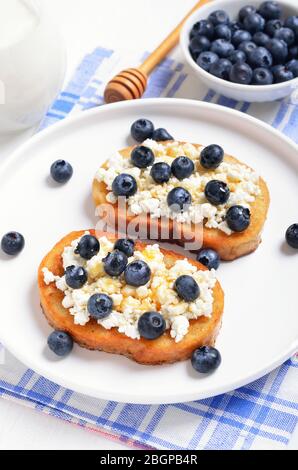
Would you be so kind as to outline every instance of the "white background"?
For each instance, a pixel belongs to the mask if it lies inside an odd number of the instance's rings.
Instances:
[[[153,49],[160,41],[180,20],[196,1],[194,0],[64,0],[41,0],[60,28],[67,44],[68,62],[67,75],[66,80],[70,76],[76,65],[84,55],[98,45],[114,48],[119,48],[143,51]],[[0,449],[125,449],[123,445],[107,440],[98,435],[16,404],[2,399],[0,403]],[[21,134],[0,139],[0,159],[9,158],[9,154],[23,142],[29,138],[34,131],[30,130]],[[296,434],[292,439],[289,448],[298,449],[298,428]],[[293,4],[298,0],[292,0]]]

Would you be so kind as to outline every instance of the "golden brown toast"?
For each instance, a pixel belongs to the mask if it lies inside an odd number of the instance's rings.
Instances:
[[[109,330],[105,329],[94,320],[90,320],[85,326],[76,325],[69,311],[62,306],[63,292],[57,289],[54,283],[46,285],[44,279],[43,268],[47,268],[57,276],[62,276],[64,272],[61,255],[65,247],[84,234],[84,230],[80,232],[72,232],[55,245],[51,251],[47,254],[40,265],[38,272],[38,282],[42,309],[50,325],[57,330],[62,330],[70,334],[79,345],[90,350],[101,350],[107,352],[126,356],[137,362],[150,365],[166,363],[172,363],[189,358],[195,349],[204,345],[213,345],[220,329],[224,305],[224,293],[218,281],[213,290],[213,311],[210,318],[202,316],[195,320],[190,320],[190,328],[186,336],[178,343],[171,337],[168,330],[156,340],[132,339],[118,332],[116,328]],[[160,249],[165,257],[166,264],[170,267],[179,259],[184,259],[185,257],[171,251]],[[187,260],[200,270],[207,270],[204,266],[193,260]],[[147,244],[138,241],[135,248],[141,252]],[[106,233],[95,233],[98,238],[104,236],[114,241],[114,237]],[[90,230],[91,235],[95,234],[94,230]]]
[[[251,219],[250,225],[244,232],[228,235],[221,230],[204,227],[202,241],[203,247],[212,248],[218,252],[222,260],[233,260],[256,250],[261,241],[261,233],[266,219],[270,201],[270,195],[265,181],[261,178],[259,178],[260,193],[250,205]],[[182,224],[169,219],[169,238],[160,240],[176,243],[183,246],[192,239],[195,233],[195,228],[194,224]],[[146,229],[148,239],[150,239],[150,233],[158,233],[159,239],[163,223],[162,219],[151,218],[149,214],[144,214],[137,217],[142,228],[142,234]],[[108,204],[106,198],[108,192],[105,183],[99,181],[95,178],[93,182],[92,193],[96,207],[103,204]],[[119,208],[117,203],[113,204],[116,214],[116,221],[121,222],[121,227],[129,225],[136,216],[126,215]],[[249,167],[230,155],[225,154],[224,161],[230,163],[239,163],[248,168]],[[134,146],[123,149],[120,153],[123,157],[129,159]],[[173,238],[173,234],[177,227],[176,233],[181,233],[182,235],[179,239]],[[168,142],[159,142],[159,144],[166,145]],[[193,144],[198,149],[202,145]],[[102,167],[107,168],[106,162]],[[184,142],[178,142],[178,144],[184,144]],[[183,187],[183,180],[180,185]],[[118,228],[116,223],[116,229]]]

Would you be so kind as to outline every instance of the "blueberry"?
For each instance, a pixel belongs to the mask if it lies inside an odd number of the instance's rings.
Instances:
[[[113,307],[113,301],[111,297],[105,294],[93,294],[88,301],[87,305],[87,309],[90,315],[90,317],[96,320],[101,320],[109,316],[112,311]]]
[[[228,41],[224,39],[216,39],[211,45],[211,52],[215,53],[216,54],[221,58],[225,58],[234,50],[234,46]]]
[[[266,23],[265,28],[265,33],[270,36],[273,37],[277,31],[283,27],[283,23],[281,20],[275,19],[277,20],[271,20]]]
[[[265,26],[265,21],[263,17],[257,13],[253,13],[246,15],[243,21],[244,28],[252,34],[257,33],[255,32],[263,31]]]
[[[288,81],[293,79],[294,78],[294,74],[293,73],[287,66],[283,65],[280,64],[273,67],[272,70],[274,78],[275,83],[280,83]]]
[[[165,128],[159,128],[155,130],[152,137],[152,140],[159,142],[162,141],[174,140],[174,139]]]
[[[281,28],[275,32],[274,37],[278,39],[283,40],[288,46],[292,46],[294,44],[295,40],[295,35],[293,31],[291,29],[283,27],[284,28]]]
[[[282,13],[282,8],[278,1],[265,1],[260,5],[259,10],[260,15],[261,15],[267,20],[278,19],[281,17]]]
[[[105,272],[110,276],[114,277],[119,276],[123,273],[126,268],[128,263],[128,259],[126,255],[126,254],[119,250],[115,250],[107,255],[103,260],[104,268]]]
[[[139,147],[135,147],[131,153],[131,161],[133,165],[141,169],[147,168],[153,164],[155,158],[154,155],[153,151],[149,148],[144,146],[137,146]]]
[[[192,56],[195,61],[198,57],[201,53],[201,52],[209,50],[211,44],[208,38],[204,36],[196,36],[191,40],[190,44],[189,49]]]
[[[247,85],[251,83],[253,74],[252,68],[247,64],[247,63],[243,62],[241,63],[237,63],[232,66],[230,73],[230,81],[235,83]]]
[[[194,302],[200,295],[200,289],[197,283],[194,279],[194,278],[188,275],[181,275],[183,276],[178,277],[175,282],[174,284],[174,288],[177,293],[179,297],[187,302]]]
[[[211,40],[213,39],[214,31],[214,27],[212,23],[210,21],[206,20],[201,20],[195,24],[192,29],[190,35],[190,39],[198,35],[200,36],[204,36]]]
[[[288,57],[290,60],[294,59],[298,59],[298,46],[294,46],[290,48],[289,51]]]
[[[164,162],[160,162],[154,164],[151,169],[150,174],[152,178],[156,183],[161,184],[169,181],[171,176],[171,166]]]
[[[178,180],[182,180],[189,177],[194,171],[195,167],[193,161],[189,158],[185,156],[181,156],[181,157],[176,158],[173,162],[171,166],[171,170],[173,174]]]
[[[193,352],[191,360],[192,365],[195,370],[200,373],[206,374],[214,371],[220,366],[221,362],[221,356],[219,352],[216,348],[209,346],[203,346]]]
[[[205,188],[205,196],[208,201],[213,205],[220,205],[225,204],[228,200],[230,196],[230,191],[228,186],[225,182],[218,180],[212,180],[207,183],[207,184]]]
[[[244,62],[246,61],[246,54],[242,51],[238,50],[234,50],[228,57],[228,59],[232,64]]]
[[[68,182],[71,178],[73,174],[73,169],[71,165],[67,161],[63,160],[56,160],[52,165],[50,170],[51,176],[55,182],[62,184]]]
[[[141,260],[137,260],[127,265],[124,273],[124,277],[127,284],[134,287],[138,287],[146,285],[150,281],[151,273],[150,266],[149,268],[148,264]]]
[[[285,42],[281,40],[273,38],[269,41],[268,45],[268,49],[270,52],[273,58],[274,63],[277,64],[283,64],[287,60],[288,54],[288,48]]]
[[[291,71],[292,72],[294,77],[298,77],[298,60],[296,59],[292,59],[291,61],[286,64],[287,69]]]
[[[1,248],[4,253],[11,256],[14,256],[20,253],[23,249],[25,245],[25,240],[22,234],[13,231],[8,233],[4,235],[1,241]]]
[[[272,65],[273,61],[271,53],[265,48],[263,47],[256,47],[258,48],[252,50],[248,55],[248,61],[249,65],[253,68],[261,67],[270,68]]]
[[[219,58],[218,55],[210,51],[205,51],[200,54],[197,60],[197,64],[206,71],[209,72],[211,65],[218,61]]]
[[[100,244],[97,238],[93,236],[89,235],[84,235],[79,242],[75,250],[75,253],[80,255],[83,259],[90,260],[93,256],[97,255],[100,249]]]
[[[215,26],[221,24],[229,24],[230,20],[228,14],[223,10],[216,10],[209,15],[208,20]]]
[[[226,215],[226,221],[229,228],[235,232],[242,232],[247,229],[250,224],[250,211],[249,209],[239,205],[235,205],[235,206],[230,207]]]
[[[269,69],[265,68],[257,68],[253,70],[253,75],[252,84],[255,85],[269,85],[273,83],[273,75],[271,71]]]
[[[252,13],[256,13],[256,9],[255,6],[249,5],[242,7],[239,12],[239,21],[242,23],[245,17],[250,14]]]
[[[154,126],[152,122],[150,120],[146,119],[139,119],[132,124],[131,129],[131,134],[134,139],[138,142],[142,142],[149,138],[151,138],[154,130]]]
[[[294,31],[296,38],[297,41],[298,39],[298,16],[291,16],[287,18],[285,22],[285,27],[289,28]]]
[[[218,61],[211,65],[209,72],[213,75],[221,79],[228,80],[231,67],[232,67],[232,63],[227,59],[219,59]]]
[[[238,30],[242,29],[243,25],[239,22],[236,21],[232,22],[231,22],[229,26],[231,30],[232,34],[232,35]]]
[[[165,332],[166,328],[166,323],[163,317],[160,313],[156,312],[146,312],[139,318],[138,325],[138,329],[141,337],[149,340],[153,340],[158,338]]]
[[[244,41],[238,46],[238,50],[243,51],[247,56],[253,49],[257,48],[257,46],[254,42],[250,41]]]
[[[201,152],[200,157],[200,163],[203,168],[208,169],[217,169],[222,162],[224,157],[224,152],[223,148],[218,145],[214,144],[211,144],[203,149]]]
[[[231,40],[232,33],[230,28],[228,25],[224,24],[220,24],[215,27],[215,37],[217,38],[221,38],[226,40],[229,41]]]
[[[232,37],[232,42],[235,47],[237,47],[243,42],[247,41],[251,41],[252,37],[252,35],[247,31],[240,29],[235,32]]]
[[[134,252],[135,244],[133,240],[131,239],[118,239],[115,244],[114,247],[115,250],[118,250],[122,252],[128,257],[129,257],[133,256]]]
[[[53,331],[48,338],[48,345],[51,351],[55,353],[58,357],[63,357],[67,355],[72,351],[73,347],[73,341],[71,337],[68,333],[61,331]]]
[[[167,203],[170,208],[175,212],[179,212],[185,210],[187,210],[191,204],[192,200],[191,194],[185,189],[181,187],[176,187],[170,191],[167,197]]]
[[[86,284],[88,277],[86,270],[82,267],[80,266],[76,266],[72,265],[72,266],[67,267],[65,271],[65,281],[67,285],[71,288],[76,290],[81,288]]]
[[[290,246],[295,249],[298,249],[298,224],[296,223],[295,223],[288,228],[286,232],[286,240],[289,246]]]
[[[268,43],[270,39],[270,37],[266,34],[263,32],[258,32],[254,34],[252,40],[253,38],[253,43],[254,41],[256,45],[260,47],[267,47]]]
[[[137,183],[134,177],[128,174],[122,174],[118,176],[117,176],[113,182],[112,185],[112,190],[115,196],[124,196],[129,197],[133,195],[137,192]]]
[[[220,258],[217,252],[212,249],[203,249],[198,252],[196,259],[199,262],[205,266],[210,270],[213,269],[218,269],[220,262]]]

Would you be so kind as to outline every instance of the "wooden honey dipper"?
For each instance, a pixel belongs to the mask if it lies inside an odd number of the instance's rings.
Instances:
[[[200,0],[191,10],[186,16],[168,36],[155,50],[143,63],[139,68],[130,68],[122,71],[108,82],[104,94],[105,103],[110,103],[120,101],[136,99],[141,98],[145,91],[147,86],[148,77],[154,69],[168,54],[178,43],[181,30],[185,22],[194,11],[211,1],[212,0]]]

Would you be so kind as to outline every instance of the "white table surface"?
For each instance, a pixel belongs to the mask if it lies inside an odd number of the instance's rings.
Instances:
[[[60,27],[67,45],[68,59],[67,80],[82,56],[98,45],[134,50],[138,47],[140,51],[152,49],[194,4],[194,0],[162,0],[156,1],[136,0],[41,0]],[[107,440],[98,435],[14,403],[0,399],[0,449],[126,449],[126,447],[115,442]],[[33,134],[35,130],[30,130],[19,134],[0,138],[0,159],[9,158],[10,153],[25,141]],[[290,443],[289,448],[298,450],[298,428]],[[295,5],[297,0],[291,0]]]

